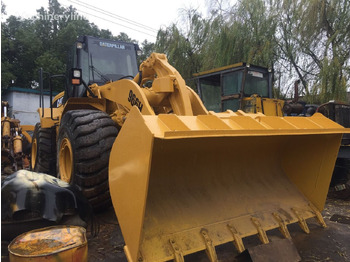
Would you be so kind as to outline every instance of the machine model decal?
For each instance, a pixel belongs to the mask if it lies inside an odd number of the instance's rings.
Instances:
[[[128,102],[129,101],[132,106],[136,105],[140,111],[141,113],[143,106],[142,102],[136,97],[136,96],[131,89],[129,92]]]

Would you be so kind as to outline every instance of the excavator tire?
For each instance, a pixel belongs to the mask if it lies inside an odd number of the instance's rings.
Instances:
[[[54,129],[50,128],[42,128],[40,123],[37,123],[34,130],[31,151],[31,169],[34,171],[51,175],[56,176],[56,162],[55,141],[55,133]]]
[[[112,119],[104,112],[96,110],[74,110],[68,112],[63,116],[59,130],[57,149],[57,168],[60,178],[64,181],[76,185],[89,201],[94,210],[101,210],[111,206],[108,179],[108,168],[110,151],[114,141],[118,133],[118,129]]]

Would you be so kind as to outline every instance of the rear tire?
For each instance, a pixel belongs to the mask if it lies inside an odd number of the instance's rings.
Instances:
[[[71,184],[75,184],[78,188],[85,196],[95,210],[101,210],[112,205],[109,192],[108,173],[108,168],[110,152],[115,139],[118,133],[118,130],[113,120],[104,112],[96,110],[74,110],[66,113],[63,117],[60,125],[57,146],[57,169],[59,178]]]
[[[34,130],[32,142],[31,153],[31,170],[41,173],[45,173],[51,175],[56,176],[56,155],[55,134],[55,130],[52,128],[42,128],[40,123],[37,123]]]

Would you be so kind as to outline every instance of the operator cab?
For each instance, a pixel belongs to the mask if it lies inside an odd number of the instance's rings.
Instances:
[[[72,68],[77,68],[81,69],[81,77],[85,84],[88,86],[95,83],[98,85],[102,85],[108,82],[130,77],[133,78],[138,73],[137,58],[137,52],[139,48],[137,44],[97,38],[89,36],[82,36],[84,37],[79,37],[71,53],[70,53],[67,65],[67,72],[70,72]],[[66,100],[70,97],[81,97],[86,96],[86,88],[83,84],[79,85],[73,85],[70,81],[66,93]]]
[[[199,95],[208,110],[216,112],[222,112],[228,110],[236,111],[243,108],[242,99],[256,95],[263,98],[272,98],[272,72],[266,68],[258,66],[251,65],[244,63],[235,64],[195,74],[194,75]]]

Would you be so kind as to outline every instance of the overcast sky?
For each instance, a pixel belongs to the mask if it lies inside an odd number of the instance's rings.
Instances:
[[[207,0],[116,0],[112,1],[104,0],[59,0],[59,3],[65,7],[72,5],[78,10],[78,13],[86,17],[89,21],[94,23],[101,29],[109,29],[115,36],[122,32],[126,33],[130,38],[138,40],[140,43],[146,39],[151,42],[155,42],[157,32],[159,28],[168,26],[173,22],[177,22],[181,23],[180,17],[181,9],[192,7],[197,9],[205,15],[207,11]],[[36,15],[36,10],[42,7],[48,8],[48,0],[35,0],[31,1],[25,0],[1,0],[6,6],[7,16],[2,17],[2,21],[10,15],[20,16],[26,18],[30,18]]]

